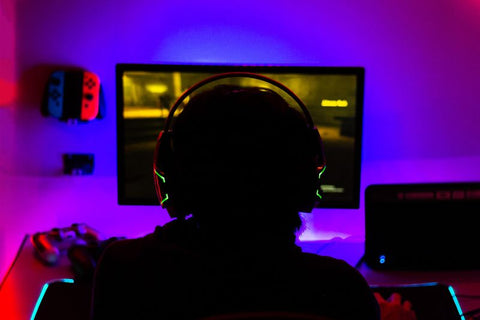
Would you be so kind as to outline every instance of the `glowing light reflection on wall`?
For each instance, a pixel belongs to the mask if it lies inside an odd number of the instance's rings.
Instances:
[[[12,82],[10,82],[4,79],[0,79],[0,106],[5,106],[10,105],[15,101],[17,89],[16,84]]]
[[[10,105],[15,100],[16,94],[15,71],[15,26],[14,1],[0,1],[0,39],[3,39],[0,42],[0,106]]]

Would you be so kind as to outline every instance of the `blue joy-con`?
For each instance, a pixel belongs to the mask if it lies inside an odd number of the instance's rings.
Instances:
[[[61,118],[63,114],[64,84],[65,86],[65,71],[55,71],[50,75],[48,89],[48,103],[47,105],[48,113],[57,118]]]

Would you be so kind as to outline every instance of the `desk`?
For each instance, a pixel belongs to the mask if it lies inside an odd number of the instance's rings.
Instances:
[[[0,320],[30,320],[34,308],[43,287],[49,281],[65,278],[73,278],[70,262],[66,256],[61,257],[58,265],[54,267],[47,266],[34,257],[34,249],[30,241],[31,235],[26,235],[20,247],[16,258],[0,289]],[[362,263],[358,268],[370,285],[389,285],[434,282],[441,282],[452,286],[456,293],[463,311],[466,312],[480,308],[480,270],[464,271],[432,271],[428,272],[412,271],[375,271]],[[365,244],[357,239],[344,239],[336,238],[331,240],[297,243],[302,247],[303,251],[330,256],[344,260],[355,267],[362,257]]]
[[[451,285],[455,292],[464,313],[470,311],[480,308],[480,270],[433,271],[417,271],[413,270],[405,271],[381,271],[373,270],[363,263],[359,264],[364,252],[364,242],[353,239],[341,239],[339,238],[326,241],[318,241],[306,243],[298,243],[304,251],[338,258],[344,260],[359,270],[370,285],[395,285],[437,282]]]

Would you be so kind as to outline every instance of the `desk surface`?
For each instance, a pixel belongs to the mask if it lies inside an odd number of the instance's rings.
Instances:
[[[73,274],[70,268],[70,263],[67,257],[63,256],[58,265],[54,267],[47,266],[34,257],[34,250],[28,234],[20,246],[18,254],[9,272],[5,278],[0,289],[0,319],[30,320],[31,316],[43,287],[46,283],[58,279],[73,278]],[[361,263],[359,269],[370,285],[391,285],[436,282],[451,285],[457,294],[461,308],[465,312],[480,308],[480,270],[460,271],[379,271],[373,270]],[[353,266],[357,265],[362,258],[364,249],[364,242],[356,239],[335,239],[330,240],[299,243],[303,251],[330,256],[344,260]]]
[[[20,247],[15,260],[12,264],[0,287],[0,319],[10,320],[30,320],[36,304],[39,297],[45,284],[58,279],[73,278],[73,274],[70,268],[70,263],[67,256],[62,256],[58,264],[54,267],[47,266],[35,257],[30,235],[26,235]]]
[[[300,244],[304,251],[324,255],[335,257],[344,260],[359,270],[370,285],[381,285],[386,286],[393,285],[416,284],[435,282],[451,285],[455,292],[464,313],[470,311],[480,308],[480,270],[428,271],[405,270],[399,271],[380,271],[374,270],[365,265],[365,263],[360,263],[364,250],[364,241],[345,239],[333,239],[326,241],[320,241]]]

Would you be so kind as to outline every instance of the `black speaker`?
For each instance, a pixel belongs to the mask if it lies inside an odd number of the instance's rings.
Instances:
[[[365,261],[368,266],[374,269],[446,270],[461,269],[480,269],[480,256],[477,251],[479,246],[477,215],[480,211],[480,182],[467,182],[465,183],[431,183],[409,184],[380,184],[368,186],[365,191]]]

